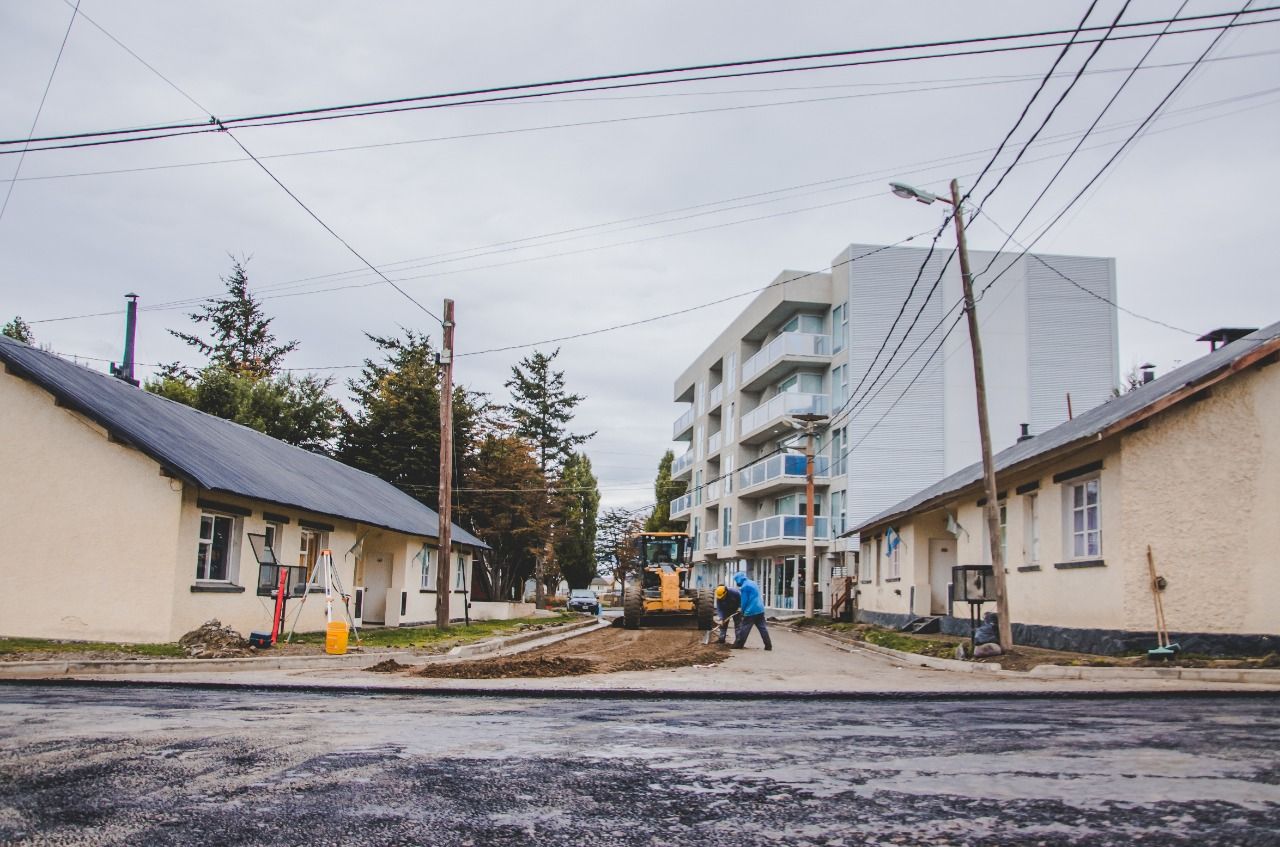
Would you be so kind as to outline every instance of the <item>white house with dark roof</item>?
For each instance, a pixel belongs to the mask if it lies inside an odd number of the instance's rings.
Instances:
[[[262,551],[269,547],[281,565],[295,567],[290,582],[316,584],[315,565],[322,550],[330,550],[354,616],[362,623],[392,626],[434,622],[439,518],[434,511],[379,478],[240,425],[198,411],[0,335],[0,590],[0,635],[133,642],[169,642],[214,617],[244,633],[270,630],[274,602],[270,594],[279,573]],[[484,543],[456,525],[451,530],[454,583],[451,617],[461,618],[471,581],[473,555]],[[326,603],[312,590],[305,603],[291,600],[290,618],[301,607],[298,631],[322,629]],[[472,618],[512,616],[511,603],[473,603]]]
[[[1154,647],[1155,606],[1147,550],[1165,586],[1161,594],[1168,627],[1186,651],[1202,653],[1266,653],[1280,648],[1280,363],[1280,322],[1240,337],[1202,357],[1001,452],[994,457],[1009,598],[1015,642],[1105,654]],[[983,517],[982,465],[978,463],[956,472],[850,529],[861,536],[861,562],[856,576],[860,619],[899,625],[920,617],[936,616],[945,631],[968,634],[967,606],[952,603],[951,568],[957,565],[990,565],[990,547]],[[890,553],[887,534],[892,528],[902,541]]]

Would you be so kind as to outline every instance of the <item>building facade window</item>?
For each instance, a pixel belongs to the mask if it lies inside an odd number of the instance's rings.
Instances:
[[[701,532],[701,518],[696,516],[692,520],[692,536],[689,542],[690,551],[695,552],[700,548],[699,544]]]
[[[694,505],[701,505],[702,501],[703,483],[702,485],[703,475],[703,471],[697,470],[694,476],[694,484],[693,501]]]
[[[777,384],[777,393],[801,393],[816,394],[822,392],[823,378],[821,374],[807,373],[796,373]]]
[[[200,533],[198,544],[196,579],[200,581],[230,582],[233,576],[232,571],[233,550],[236,533],[237,519],[233,517],[204,511],[201,515]]]
[[[724,458],[723,465],[722,481],[725,494],[730,494],[733,492],[735,459],[731,450]]]
[[[1024,559],[1029,565],[1040,561],[1039,549],[1040,539],[1039,503],[1038,493],[1030,493],[1024,499]]]
[[[848,364],[841,364],[832,369],[831,385],[832,410],[841,410],[848,398]]]
[[[736,386],[737,354],[731,352],[725,357],[724,380],[726,396]]]
[[[781,328],[779,332],[798,332],[812,334],[822,334],[824,330],[824,318],[819,315],[802,314],[794,316]]]
[[[300,542],[298,560],[298,566],[305,568],[307,582],[313,584],[317,582],[316,567],[321,551],[328,548],[328,532],[303,527],[300,532]]]
[[[834,491],[830,494],[831,502],[831,524],[833,537],[840,535],[846,530],[846,523],[847,497],[845,491]]]
[[[435,575],[432,568],[435,551],[431,548],[424,546],[418,557],[420,561],[420,588],[426,590],[435,590]]]
[[[848,303],[843,303],[833,308],[831,314],[831,349],[834,354],[844,348],[846,342],[848,325]]]
[[[721,523],[722,521],[721,543],[723,547],[728,547],[732,545],[732,520],[733,510],[731,506],[727,506],[722,509]]]
[[[1100,516],[1100,479],[1093,478],[1080,482],[1076,482],[1067,486],[1068,530],[1069,548],[1068,555],[1073,558],[1097,557],[1102,555]]]

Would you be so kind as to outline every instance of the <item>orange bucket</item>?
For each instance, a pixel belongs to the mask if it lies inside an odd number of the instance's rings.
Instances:
[[[343,655],[347,652],[348,640],[348,623],[339,621],[327,623],[325,648],[326,654],[337,655]]]

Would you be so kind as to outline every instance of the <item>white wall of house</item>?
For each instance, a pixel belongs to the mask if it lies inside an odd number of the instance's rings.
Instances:
[[[56,406],[51,394],[0,369],[0,474],[0,633],[11,636],[144,642],[169,640],[175,578],[173,564],[182,513],[182,484],[161,475],[157,464],[132,448],[109,441],[105,430],[75,412]]]

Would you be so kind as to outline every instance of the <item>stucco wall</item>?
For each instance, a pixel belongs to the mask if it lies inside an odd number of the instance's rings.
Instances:
[[[1162,601],[1170,630],[1267,634],[1280,633],[1280,367],[1254,368],[1212,388],[1210,396],[1200,402],[1184,403],[1154,418],[1146,429],[1124,436],[1122,447],[1128,493],[1124,506],[1124,604],[1128,615],[1146,629],[1154,625],[1154,610],[1145,558],[1148,543],[1153,549],[1157,571],[1169,581]]]
[[[354,592],[354,557],[347,554],[356,542],[356,523],[312,514],[221,493],[198,492],[189,485],[183,493],[181,520],[175,543],[170,545],[167,569],[178,576],[173,583],[173,614],[165,640],[174,640],[208,620],[215,619],[245,635],[252,631],[270,632],[275,599],[257,594],[258,566],[247,534],[264,532],[264,510],[288,517],[276,552],[282,564],[297,565],[302,529],[298,520],[306,519],[334,526],[329,535],[329,545],[339,577],[348,592]],[[236,516],[235,531],[239,550],[234,548],[229,587],[244,590],[228,592],[204,591],[196,578],[196,566],[202,508],[196,503],[199,497],[251,510],[250,516]],[[305,600],[290,598],[286,606],[287,631],[306,632],[324,630],[326,605],[323,593],[312,592]],[[345,620],[340,598],[334,598],[333,620]]]
[[[0,463],[4,479],[0,493],[0,633],[11,636],[139,642],[168,640],[172,609],[173,573],[171,562],[181,509],[181,483],[162,476],[158,464],[132,448],[108,441],[106,431],[79,415],[57,406],[49,393],[8,373],[0,372]]]

